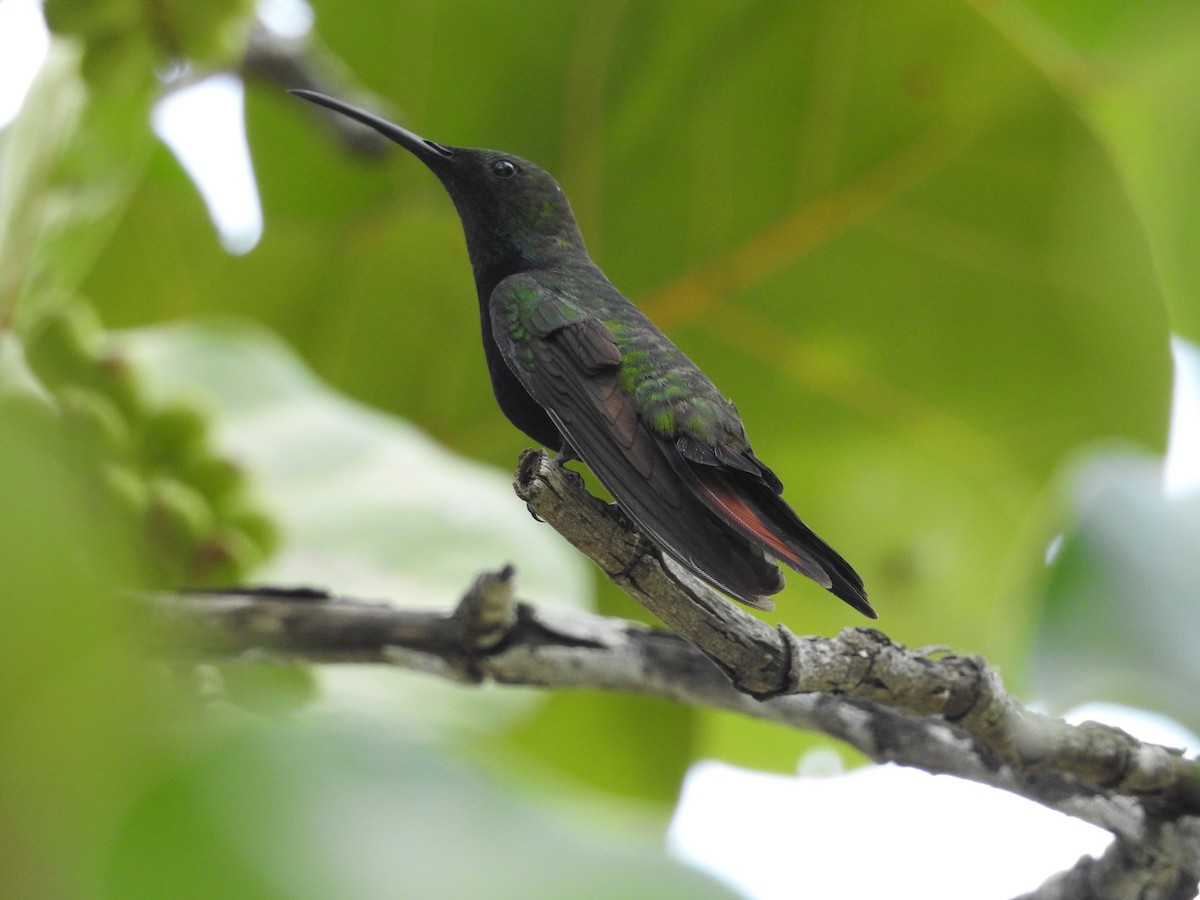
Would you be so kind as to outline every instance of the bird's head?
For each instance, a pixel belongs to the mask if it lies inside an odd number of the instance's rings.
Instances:
[[[364,110],[312,91],[294,90],[294,94],[365,124],[414,154],[440,179],[454,202],[461,219],[475,273],[495,267],[513,266],[514,270],[545,265],[566,254],[584,252],[584,244],[566,196],[553,177],[540,167],[519,157],[502,152],[449,146],[430,141]]]

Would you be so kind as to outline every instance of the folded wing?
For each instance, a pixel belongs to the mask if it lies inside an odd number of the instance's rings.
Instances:
[[[650,427],[620,383],[622,356],[614,333],[604,322],[568,303],[549,302],[527,311],[520,329],[495,319],[506,314],[504,304],[493,304],[494,333],[501,350],[527,391],[548,413],[576,455],[586,463],[624,511],[654,543],[710,583],[744,603],[762,609],[774,608],[768,597],[784,587],[776,559],[815,580],[867,616],[875,617],[856,572],[797,517],[779,495],[781,483],[748,449],[739,452],[719,444],[704,444],[687,435],[667,437]]]

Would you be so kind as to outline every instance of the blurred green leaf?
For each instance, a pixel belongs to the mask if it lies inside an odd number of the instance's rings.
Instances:
[[[676,802],[681,777],[698,754],[694,729],[703,716],[698,711],[657,699],[592,691],[573,691],[551,693],[533,715],[513,728],[503,737],[503,745],[518,748],[524,755],[569,775],[580,784],[615,795],[628,797],[657,804],[659,811],[666,815]]]
[[[462,897],[519,898],[646,896],[669,898],[733,897],[733,893],[667,857],[659,841],[619,833],[516,798],[493,782],[375,723],[341,717],[337,720],[246,729],[181,755],[134,809],[121,837],[106,883],[108,895],[126,898],[158,897],[427,898]]]
[[[281,531],[281,551],[253,574],[258,583],[313,586],[414,608],[451,608],[482,569],[497,569],[510,562],[518,568],[520,595],[545,605],[589,606],[592,586],[584,560],[546,526],[535,521],[514,496],[509,474],[449,454],[412,426],[343,398],[320,382],[279,339],[253,323],[226,319],[155,327],[122,334],[119,342],[164,400],[183,396],[208,411],[218,446],[248,473]],[[348,667],[322,667],[316,673],[323,705],[350,707],[474,738],[528,714],[545,695],[535,691],[483,691],[399,672]]]
[[[830,754],[845,770],[867,762],[862,755],[846,745],[834,742],[822,734],[801,732],[771,723],[721,711],[704,711],[698,718],[695,743],[695,758],[705,760],[748,760],[753,762],[755,770],[793,775],[807,753],[817,748],[827,761]]]
[[[1164,497],[1162,468],[1157,460],[1115,452],[1082,462],[1072,474],[1071,499],[1075,521],[1065,537],[1049,574],[1043,597],[1044,606],[1033,650],[1033,689],[1061,710],[1086,701],[1109,700],[1165,713],[1192,730],[1200,729],[1200,714],[1194,701],[1200,688],[1200,657],[1196,655],[1195,638],[1200,628],[1200,494]]]
[[[1066,97],[1074,103],[1112,155],[1145,230],[1164,293],[1170,305],[1174,331],[1194,341],[1200,339],[1200,267],[1193,249],[1200,240],[1200,179],[1194,163],[1200,140],[1200,107],[1194,102],[1200,79],[1200,7],[1189,0],[1157,0],[1153,3],[1095,2],[1063,3],[1058,0],[1033,0],[1029,4],[1009,2],[989,4],[988,12],[1016,34],[1023,48]]]
[[[6,130],[0,191],[0,321],[24,324],[70,297],[106,247],[122,210],[142,178],[142,167],[156,141],[148,122],[152,98],[150,80],[124,86],[120,92],[88,92],[79,72],[80,55],[77,48],[64,42],[55,42],[15,122]]]
[[[69,433],[47,402],[8,384],[0,387],[0,569],[3,574],[3,601],[0,605],[0,794],[3,798],[3,838],[0,842],[0,896],[26,897],[94,895],[94,871],[108,849],[112,825],[138,790],[159,729],[150,701],[155,682],[130,635],[127,591],[144,583],[147,565],[137,556],[131,521],[104,490],[97,466],[74,448]]]

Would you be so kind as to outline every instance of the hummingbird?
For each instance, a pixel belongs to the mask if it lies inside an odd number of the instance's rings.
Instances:
[[[566,195],[552,176],[537,165],[510,153],[439,144],[348,103],[312,91],[292,90],[295,95],[366,125],[414,155],[442,182],[460,217],[477,290],[485,358],[497,404],[513,425],[555,454],[559,464],[578,459],[590,468],[621,509],[657,547],[711,585],[748,606],[769,611],[784,582],[779,561],[806,576],[870,618],[877,618],[857,572],[799,518],[783,499],[780,479],[754,454],[738,411],[710,379],[614,286],[590,257]]]

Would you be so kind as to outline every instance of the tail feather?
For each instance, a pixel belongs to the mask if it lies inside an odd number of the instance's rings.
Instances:
[[[787,503],[770,487],[758,479],[686,462],[698,496],[736,532],[777,559],[816,582],[868,617],[877,619],[877,614],[868,601],[862,579],[842,557],[803,523]]]
[[[619,506],[654,543],[700,577],[753,608],[769,611],[775,607],[769,596],[781,590],[785,584],[778,568],[760,547],[759,543],[726,526],[723,520],[713,516],[703,498],[694,489],[691,478],[676,466],[674,449],[640,424],[632,433],[629,445],[615,439],[612,432],[588,420],[571,420],[559,416],[555,420],[570,445],[613,496]]]

